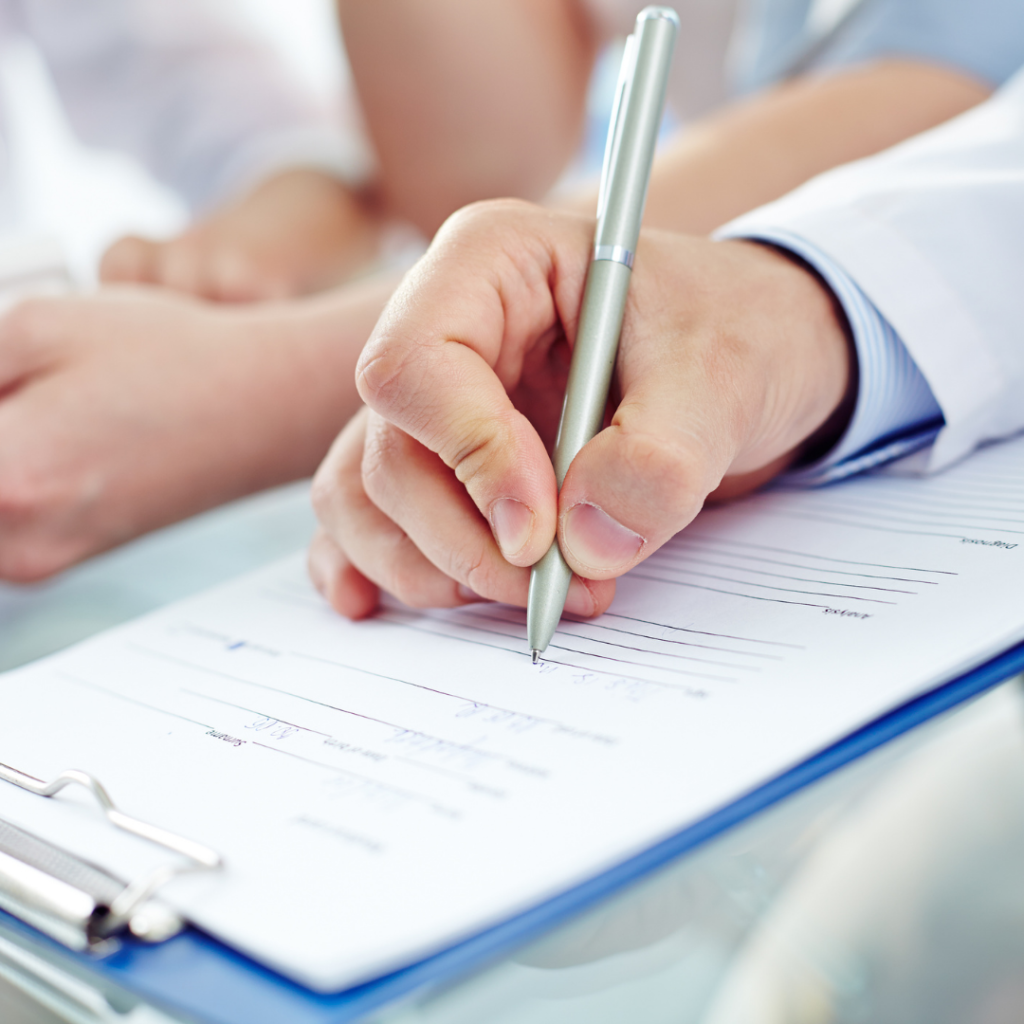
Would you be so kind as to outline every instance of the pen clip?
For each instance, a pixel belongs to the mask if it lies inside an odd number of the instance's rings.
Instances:
[[[596,220],[600,221],[606,209],[611,179],[621,136],[622,117],[628,101],[628,93],[634,79],[638,49],[636,32],[626,37],[611,115],[600,180]]]

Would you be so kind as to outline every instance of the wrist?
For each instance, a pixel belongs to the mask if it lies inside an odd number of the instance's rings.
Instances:
[[[251,420],[253,408],[257,409],[258,435],[252,438],[253,463],[265,476],[257,486],[266,487],[311,475],[342,428],[362,405],[355,387],[355,363],[398,280],[396,275],[379,275],[328,294],[274,307],[225,311],[224,315],[233,318],[235,339],[248,350],[243,358],[253,375],[251,392],[239,394],[248,409],[242,413]]]
[[[758,242],[788,261],[812,279],[829,307],[819,312],[819,330],[822,336],[822,346],[831,350],[835,356],[828,361],[832,367],[832,379],[845,379],[839,399],[822,423],[805,438],[794,452],[788,468],[812,463],[825,456],[838,442],[848,428],[856,406],[859,383],[859,367],[856,347],[851,326],[842,304],[817,268],[792,250],[766,242]],[[841,334],[844,360],[837,343]],[[841,365],[845,361],[845,374]]]
[[[788,248],[752,238],[749,242],[768,250],[791,266],[796,273],[791,275],[794,286],[792,307],[810,338],[812,372],[805,381],[802,437],[786,457],[785,467],[807,464],[824,456],[840,439],[848,427],[856,405],[859,380],[857,352],[852,330],[842,304],[816,267]]]
[[[813,450],[817,451],[839,438],[849,419],[856,394],[856,360],[842,311],[830,290],[811,267],[782,248],[753,239],[730,239],[711,243],[731,250],[731,268],[725,294],[731,296],[731,307],[719,314],[730,327],[726,331],[745,339],[743,368],[737,370],[737,380],[746,384],[734,398],[738,405],[735,418],[744,424],[732,462],[714,497],[728,498],[761,486]]]

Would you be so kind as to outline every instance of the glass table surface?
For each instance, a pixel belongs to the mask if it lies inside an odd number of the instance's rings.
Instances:
[[[369,1017],[373,1024],[815,1024],[1010,1024],[1024,1017],[1024,692],[1017,679],[910,733],[720,836],[517,953],[443,989],[421,993]],[[305,485],[299,484],[253,497],[145,537],[39,585],[0,587],[0,671],[28,662],[99,631],[302,548],[314,527]],[[45,979],[18,965],[19,952],[0,936],[0,1020],[5,1024],[155,1024],[173,1019],[158,1010]]]

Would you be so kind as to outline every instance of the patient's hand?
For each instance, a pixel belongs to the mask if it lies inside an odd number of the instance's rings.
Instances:
[[[104,281],[157,284],[217,301],[236,302],[276,299],[311,293],[337,284],[367,264],[376,253],[379,228],[376,218],[337,179],[316,170],[294,169],[267,180],[246,195],[199,221],[178,237],[163,243],[130,236],[115,242],[103,257],[99,274]]]
[[[711,493],[727,497],[759,485],[779,472],[840,407],[850,380],[850,351],[830,295],[809,272],[771,249],[747,242],[722,242],[651,232],[639,242],[618,362],[619,396],[607,427],[576,456],[559,496],[548,452],[555,433],[593,236],[592,220],[507,201],[473,206],[452,218],[394,297],[360,358],[356,382],[368,408],[343,431],[314,480],[314,502],[322,527],[309,556],[312,577],[340,613],[356,618],[373,612],[380,587],[413,606],[456,606],[479,597],[525,605],[529,567],[546,551],[558,529],[563,551],[575,573],[567,608],[584,616],[605,610],[614,594],[614,578],[636,565],[691,521]]]
[[[355,360],[394,282],[388,281],[286,306],[225,308],[151,289],[121,287],[89,298],[31,300],[0,319],[0,578],[19,581],[35,580],[143,532],[249,492],[311,473],[358,403],[353,380]]]

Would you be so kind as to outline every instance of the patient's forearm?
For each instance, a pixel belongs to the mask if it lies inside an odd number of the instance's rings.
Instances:
[[[354,364],[397,279],[378,277],[302,303],[229,309],[190,301],[161,290],[113,289],[87,298],[37,299],[19,306],[0,321],[0,536],[0,579],[36,580],[139,534],[251,492],[311,474],[339,430],[360,405],[354,382]]]
[[[247,372],[253,386],[248,405],[240,394],[238,414],[249,435],[233,487],[240,494],[313,474],[335,436],[361,405],[354,383],[355,362],[399,279],[399,274],[381,274],[302,302],[260,307],[238,313],[234,333],[248,332],[251,349]]]
[[[824,76],[806,76],[729,107],[693,125],[659,155],[651,181],[645,216],[645,225],[691,233],[707,233],[735,216],[779,197],[824,170],[873,154],[941,123],[986,99],[990,90],[976,80],[958,72],[922,62],[892,59]],[[576,209],[593,210],[596,196],[592,188],[569,203]]]
[[[575,0],[337,0],[342,30],[358,94],[379,159],[379,189],[387,212],[410,220],[429,236],[457,208],[476,200],[506,196],[540,199],[555,181],[578,146],[582,133],[586,95],[596,44]]]

